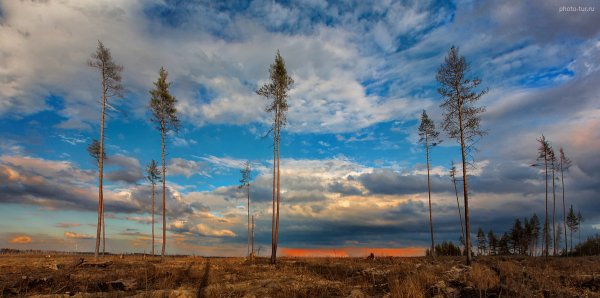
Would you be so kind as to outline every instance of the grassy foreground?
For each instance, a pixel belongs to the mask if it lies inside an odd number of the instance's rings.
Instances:
[[[551,258],[546,261],[542,258],[510,257],[488,257],[478,258],[472,267],[464,267],[462,258],[445,257],[434,260],[423,258],[378,258],[371,260],[352,258],[282,258],[276,266],[269,265],[266,259],[258,259],[252,262],[239,258],[170,257],[163,262],[158,257],[154,258],[138,256],[109,256],[97,262],[89,256],[0,255],[0,295],[4,297],[25,296],[50,297],[180,297],[600,297],[600,257]]]

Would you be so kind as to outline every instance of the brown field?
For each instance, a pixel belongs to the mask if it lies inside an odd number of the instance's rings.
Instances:
[[[96,263],[91,256],[0,255],[0,295],[4,297],[25,296],[50,297],[296,297],[600,297],[600,257],[550,258],[547,262],[540,258],[512,257],[488,257],[478,258],[472,267],[464,267],[462,258],[441,257],[436,260],[422,258],[378,258],[371,260],[352,258],[281,258],[276,266],[270,266],[265,258],[253,261],[237,258],[168,257],[163,263],[159,258],[145,258],[141,256],[109,256]]]

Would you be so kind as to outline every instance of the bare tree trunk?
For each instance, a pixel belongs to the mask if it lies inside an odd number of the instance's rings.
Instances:
[[[548,257],[549,255],[549,239],[548,235],[549,229],[548,214],[548,174],[547,157],[547,153],[544,153],[545,172],[546,180],[546,201],[545,220],[545,224],[544,228],[545,236],[544,242],[545,240],[545,256]]]
[[[561,168],[560,166],[561,174],[562,194],[563,215],[563,226],[564,230],[565,246],[565,253],[568,253],[568,240],[567,235],[566,214],[565,198],[564,181],[563,164],[562,155],[561,157]]]
[[[152,185],[152,249],[151,247],[152,256],[155,256],[155,250],[154,252],[155,244],[155,235],[154,226],[155,220],[154,216],[155,206],[155,184],[153,180]]]
[[[105,215],[104,200],[102,200],[102,242],[103,246],[102,251],[102,256],[106,255],[105,254],[106,241],[105,240],[105,227],[106,229],[105,220]]]
[[[425,137],[426,155],[427,177],[428,196],[429,210],[430,231],[431,237],[431,248],[430,253],[432,257],[435,257],[434,236],[434,234],[432,222],[432,209],[431,200],[430,179],[429,158],[428,137],[428,132],[425,132]]]
[[[574,229],[570,228],[570,249],[572,253],[573,250],[573,230]]]
[[[103,217],[103,170],[104,148],[104,125],[105,121],[106,99],[106,80],[104,70],[102,67],[102,103],[101,118],[100,141],[100,147],[99,172],[99,193],[98,214],[97,233],[95,251],[95,259],[98,259],[100,242],[100,234],[102,229],[103,223],[102,221]]]
[[[165,133],[165,128],[164,117],[161,123],[162,150],[162,170],[163,176],[162,183],[163,181],[162,198],[162,214],[163,224],[162,228],[163,230],[162,241],[162,249],[161,256],[163,259],[165,255],[166,241],[166,177],[165,154],[165,139],[164,135]]]
[[[460,131],[461,151],[462,161],[463,183],[463,189],[465,216],[465,247],[467,258],[467,265],[470,265],[472,260],[471,252],[470,229],[469,215],[468,202],[468,190],[467,169],[467,165],[465,147],[464,135],[462,119],[462,104],[459,103],[459,109],[458,107],[459,117],[459,127]]]
[[[270,259],[271,264],[275,264],[275,216],[276,211],[275,207],[276,193],[275,195],[276,189],[276,164],[277,160],[276,159],[277,155],[276,151],[277,151],[276,141],[277,137],[276,133],[276,129],[277,115],[275,118],[274,130],[273,133],[274,134],[273,139],[273,179],[272,202],[272,246],[271,261]]]
[[[247,255],[249,258],[251,257],[250,252],[251,233],[250,228],[251,230],[250,221],[250,186],[249,181],[247,185],[246,184],[247,190],[247,205],[248,211],[247,209],[248,215],[248,240]]]
[[[552,185],[553,205],[553,213],[552,217],[553,231],[552,229],[553,237],[553,255],[556,256],[558,251],[557,248],[558,243],[557,238],[556,226],[555,221],[556,202],[555,197],[555,177],[554,172],[555,174],[554,166],[554,162],[552,162]]]
[[[254,256],[254,232],[255,226],[254,221],[254,217],[252,214],[252,227],[251,236],[252,240],[251,245],[251,257],[253,260]]]
[[[280,210],[280,199],[281,195],[280,184],[280,147],[281,135],[280,128],[278,128],[277,131],[278,136],[277,141],[277,208],[275,232],[275,252],[274,250],[275,262],[276,260],[277,251],[278,245],[279,228]]]
[[[456,179],[457,178],[453,177],[453,182],[455,190],[456,197],[457,203],[457,207],[459,214],[459,218],[461,226],[461,231],[463,239],[465,239],[464,227],[463,222],[461,210],[460,208],[458,195],[456,183]]]

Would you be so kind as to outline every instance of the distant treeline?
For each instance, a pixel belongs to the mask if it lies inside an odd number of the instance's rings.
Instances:
[[[537,256],[544,255],[544,237],[541,237],[544,233],[538,217],[535,213],[530,219],[526,218],[522,220],[517,218],[509,231],[499,234],[494,233],[491,229],[486,234],[481,227],[478,230],[475,243],[477,248],[471,253],[479,255],[522,255]],[[600,235],[596,235],[589,238],[582,243],[580,239],[578,244],[573,247],[573,238],[575,233],[580,232],[580,225],[583,220],[580,213],[575,216],[572,206],[567,219],[567,239],[562,239],[563,231],[561,231],[561,225],[556,225],[556,231],[550,232],[546,232],[548,244],[552,247],[552,239],[551,234],[556,235],[557,251],[556,255],[567,256],[581,256],[600,255]],[[465,254],[464,243],[461,236],[460,242],[463,248],[455,244],[451,241],[443,241],[442,243],[435,245],[435,253],[439,256],[460,256]],[[430,251],[428,248],[426,255],[430,256]],[[547,230],[552,229],[548,225]]]

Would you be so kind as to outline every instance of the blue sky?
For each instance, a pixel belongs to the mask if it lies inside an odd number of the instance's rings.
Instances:
[[[268,80],[268,68],[279,48],[295,84],[290,93],[289,123],[282,133],[282,182],[283,192],[281,246],[295,248],[377,247],[392,248],[427,246],[429,235],[424,150],[416,141],[420,113],[425,108],[439,128],[442,113],[435,74],[449,48],[455,44],[471,64],[471,74],[482,79],[482,86],[490,91],[480,101],[487,109],[481,123],[489,134],[479,141],[472,173],[472,226],[501,232],[508,230],[514,218],[544,213],[543,175],[529,165],[536,161],[536,139],[543,133],[557,150],[562,146],[574,164],[565,175],[567,201],[585,216],[583,235],[596,234],[600,228],[599,181],[600,117],[600,20],[597,6],[594,12],[558,12],[561,5],[595,6],[596,1],[452,1],[417,1],[331,2],[315,0],[275,2],[261,1],[217,3],[198,1],[0,1],[0,247],[92,250],[97,204],[96,168],[84,148],[99,135],[99,74],[85,64],[100,39],[111,51],[115,61],[123,66],[124,98],[111,101],[118,111],[110,111],[106,126],[107,162],[106,168],[107,248],[112,251],[148,251],[150,187],[143,177],[143,168],[152,159],[160,159],[160,134],[149,121],[148,94],[161,66],[168,70],[182,125],[180,132],[167,137],[169,252],[211,255],[243,255],[246,243],[244,194],[237,190],[240,165],[248,159],[254,165],[253,212],[257,218],[257,242],[265,248],[269,246],[272,139],[263,137],[268,130],[270,117],[264,110],[266,102],[253,92]],[[450,161],[460,162],[459,146],[443,134],[444,142],[432,151],[433,216],[436,239],[457,241],[460,233],[453,187],[447,175]]]

